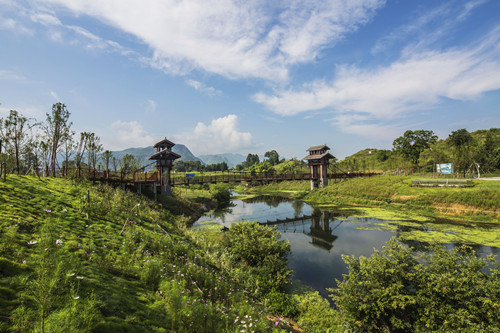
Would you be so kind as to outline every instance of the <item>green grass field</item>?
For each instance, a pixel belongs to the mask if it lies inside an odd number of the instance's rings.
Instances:
[[[131,193],[105,186],[93,186],[87,183],[76,183],[63,179],[9,176],[6,183],[0,181],[0,331],[72,332],[76,331],[117,332],[201,332],[272,331],[276,326],[272,316],[250,291],[243,288],[246,275],[244,268],[239,269],[240,275],[236,276],[221,266],[221,255],[215,247],[208,248],[200,241],[194,242],[183,230],[188,218],[176,214],[163,207],[177,205],[173,198],[163,206]]]

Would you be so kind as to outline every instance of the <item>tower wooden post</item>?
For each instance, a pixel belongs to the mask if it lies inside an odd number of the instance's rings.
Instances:
[[[310,154],[302,159],[308,162],[310,168],[311,178],[311,190],[320,187],[324,187],[328,185],[328,177],[327,170],[329,163],[329,159],[334,159],[336,158],[327,151],[330,149],[326,144],[323,145],[313,146],[306,150]]]
[[[159,183],[161,190],[161,194],[166,194],[170,196],[171,192],[170,173],[173,165],[173,161],[181,157],[181,156],[173,152],[172,148],[175,144],[165,138],[154,145],[154,148],[156,148],[157,152],[150,157],[149,156],[149,160],[156,160],[157,164],[158,176],[159,176],[157,182]]]

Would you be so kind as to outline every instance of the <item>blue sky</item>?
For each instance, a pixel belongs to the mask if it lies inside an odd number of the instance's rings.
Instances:
[[[500,126],[500,0],[447,1],[319,0],[303,1],[159,0],[0,0],[0,118],[12,109],[42,121],[54,102],[64,102],[71,113],[74,131],[95,131],[106,149],[117,150],[151,145],[163,137],[188,146],[195,155],[230,152],[262,154],[273,149],[287,157],[303,157],[308,146],[327,143],[337,157],[342,158],[364,148],[390,149],[394,139],[409,129],[429,129],[443,139],[453,130],[464,128],[470,131]]]

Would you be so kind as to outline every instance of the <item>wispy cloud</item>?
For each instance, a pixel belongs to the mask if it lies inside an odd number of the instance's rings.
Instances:
[[[152,113],[156,111],[157,105],[156,101],[148,99],[147,101],[146,112],[148,113]]]
[[[457,1],[451,1],[445,2],[430,10],[427,10],[420,13],[416,13],[414,18],[410,20],[407,24],[395,28],[394,31],[379,39],[371,50],[372,54],[377,54],[382,52],[391,51],[395,45],[399,46],[400,43],[407,43],[408,39],[415,42],[410,49],[429,47],[440,40],[445,36],[449,35],[451,31],[461,24],[475,9],[490,0],[472,0],[460,5]]]
[[[360,26],[370,21],[376,10],[385,5],[385,0],[355,0],[349,1],[335,0],[331,1],[315,0],[306,2],[295,0],[284,3],[261,0],[243,2],[232,0],[215,1],[197,0],[173,1],[109,0],[104,2],[99,0],[36,0],[37,5],[58,13],[59,9],[69,10],[78,15],[89,15],[136,37],[151,48],[153,56],[141,58],[154,67],[169,73],[184,74],[196,69],[218,74],[231,78],[257,77],[274,81],[288,79],[289,67],[295,64],[314,61],[323,49],[330,47]]]
[[[336,76],[332,81],[319,80],[306,84],[299,88],[277,91],[273,94],[261,93],[254,95],[254,100],[262,104],[275,113],[282,115],[295,115],[300,113],[326,109],[337,114],[349,114],[364,115],[366,120],[387,119],[400,116],[414,110],[424,110],[439,104],[443,98],[458,100],[472,100],[487,92],[500,89],[500,27],[494,29],[476,44],[460,48],[454,48],[443,51],[423,51],[419,53],[408,53],[388,66],[371,69],[364,69],[351,65],[338,66]]]
[[[14,71],[10,70],[0,70],[0,80],[19,81],[23,81],[27,79],[22,75],[21,75]]]
[[[188,80],[185,80],[186,84],[187,84],[192,87],[196,90],[200,92],[209,96],[214,96],[222,94],[222,91],[218,90],[213,87],[208,86],[201,82],[194,80],[190,79],[186,79]]]
[[[51,93],[49,93],[51,97],[55,100],[60,100],[59,96],[55,93],[57,92],[51,91],[49,92]]]

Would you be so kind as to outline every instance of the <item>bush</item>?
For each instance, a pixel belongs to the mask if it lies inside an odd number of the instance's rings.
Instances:
[[[259,225],[256,221],[246,223],[232,223],[228,232],[224,234],[223,244],[227,249],[236,259],[253,268],[253,274],[258,278],[258,286],[263,294],[275,289],[279,289],[286,284],[291,273],[287,266],[288,262],[287,257],[290,251],[290,244],[286,241],[280,240],[280,233],[274,228]]]
[[[223,184],[217,184],[212,186],[211,191],[211,198],[216,201],[217,205],[217,208],[222,208],[226,207],[230,204],[231,198],[231,191],[229,187],[227,185]]]
[[[327,330],[338,331],[345,331],[337,329],[338,316],[336,311],[332,308],[327,300],[320,296],[318,292],[314,291],[315,292],[307,292],[301,295],[294,295],[294,298],[297,303],[296,307],[298,312],[297,320],[298,324],[308,332],[326,332]]]
[[[440,246],[431,247],[432,252],[420,254],[415,253],[412,248],[405,247],[398,241],[393,239],[387,243],[382,252],[376,251],[370,258],[350,256],[344,256],[344,261],[349,265],[349,274],[345,275],[332,296],[339,309],[342,321],[354,331],[457,331],[466,329],[479,331],[500,332],[500,324],[497,319],[500,318],[500,268],[493,258],[487,260],[477,258],[473,250],[464,246],[448,252]],[[489,273],[485,272],[488,267]]]
[[[297,311],[297,307],[293,298],[289,295],[285,293],[276,291],[272,291],[266,295],[267,307],[271,312],[275,313],[280,314],[287,317],[292,317],[296,315]]]

